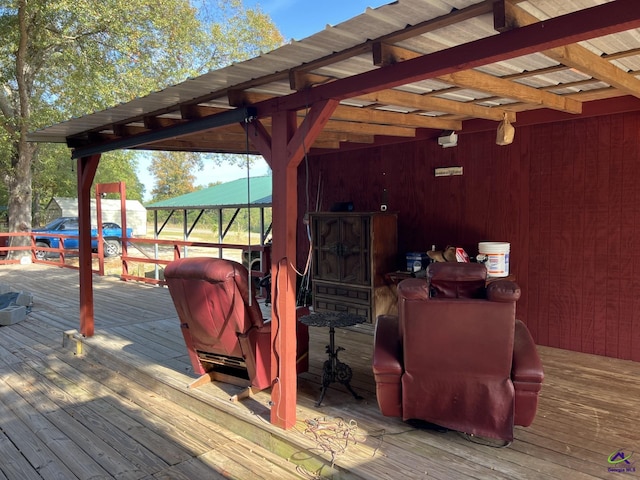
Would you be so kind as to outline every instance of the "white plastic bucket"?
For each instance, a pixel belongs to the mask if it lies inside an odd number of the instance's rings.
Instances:
[[[479,242],[478,247],[479,255],[484,255],[486,258],[485,265],[487,269],[487,276],[492,277],[505,277],[509,275],[509,266],[510,244],[503,242]]]

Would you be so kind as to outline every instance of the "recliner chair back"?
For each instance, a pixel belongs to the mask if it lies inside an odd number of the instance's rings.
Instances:
[[[427,281],[420,279],[406,279],[398,285],[399,317],[381,316],[377,321],[373,363],[378,399],[383,415],[400,415],[404,420],[420,419],[448,428],[475,435],[512,441],[514,424],[529,425],[535,416],[538,392],[543,378],[542,367],[533,342],[525,325],[515,318],[515,302],[520,296],[520,290],[516,283],[506,280],[496,280],[486,285],[486,268],[481,264],[457,263],[435,263],[427,268]],[[521,412],[516,415],[516,405]]]
[[[510,437],[512,433],[514,406],[514,390],[510,379],[513,350],[515,304],[489,302],[485,299],[457,297],[431,297],[426,294],[425,282],[406,280],[399,285],[399,321],[403,332],[404,372],[402,379],[403,419],[422,419],[451,429],[482,436]]]
[[[201,375],[217,369],[222,373],[245,377],[255,389],[269,388],[271,381],[271,323],[265,321],[254,294],[247,269],[239,263],[229,260],[205,257],[181,258],[168,264],[164,273],[167,284],[180,321],[182,332],[194,372]],[[307,371],[308,366],[308,328],[300,323],[297,328],[298,356],[297,372]]]
[[[216,353],[230,357],[243,358],[238,339],[238,334],[245,334],[252,328],[260,328],[265,324],[257,301],[253,298],[251,304],[247,270],[239,263],[215,259],[205,260],[198,258],[176,260],[165,268],[165,278],[183,329],[188,331],[190,347],[198,351]],[[193,368],[199,373],[203,373],[201,366]]]

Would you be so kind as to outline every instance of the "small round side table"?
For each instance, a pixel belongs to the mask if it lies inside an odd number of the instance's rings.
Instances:
[[[320,396],[315,406],[320,406],[324,398],[328,387],[331,383],[338,382],[344,385],[351,394],[358,400],[363,398],[352,389],[350,382],[353,374],[351,368],[345,363],[338,360],[338,352],[345,350],[344,347],[335,347],[335,328],[352,326],[366,321],[364,317],[346,312],[318,312],[300,317],[300,321],[308,326],[321,327],[329,327],[330,341],[326,348],[329,359],[324,362],[322,380],[322,388]]]

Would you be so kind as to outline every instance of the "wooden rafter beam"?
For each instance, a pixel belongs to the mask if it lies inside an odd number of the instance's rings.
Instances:
[[[200,145],[204,151],[211,151],[227,142],[232,145],[232,149],[242,151],[246,143],[245,131],[238,125],[230,125],[222,129],[217,129],[195,133],[177,140],[161,141],[149,144],[145,148],[157,149],[161,146],[166,146],[174,151],[178,146],[191,145],[189,146]],[[309,148],[339,148],[340,142],[348,142],[369,144],[375,142],[374,133],[360,133],[358,129],[344,129],[342,124],[333,124],[329,126],[335,131],[327,130],[320,133],[317,139]],[[133,135],[148,132],[147,128],[140,126],[119,126],[114,130],[114,134],[92,134],[93,141],[100,142],[115,140],[121,136]],[[212,107],[199,107],[195,119],[220,110]],[[265,119],[262,124],[270,134],[271,124],[271,119]],[[401,136],[409,136],[413,131],[403,130]],[[170,121],[164,126],[171,126]],[[181,122],[174,119],[175,124]],[[376,134],[380,134],[381,130],[377,130]],[[300,117],[299,124],[304,120]],[[196,115],[195,109],[191,114]]]
[[[324,127],[326,131],[331,131],[370,135],[380,135],[404,137],[415,137],[415,128],[390,125],[356,122],[336,120],[329,120]]]
[[[504,80],[485,73],[473,70],[463,70],[465,71],[454,72],[438,77],[442,81],[455,85],[486,92],[501,97],[514,99],[526,103],[534,104],[561,111],[577,114],[581,113],[582,109],[581,102],[548,92],[507,80]]]
[[[609,60],[615,60],[632,56],[640,55],[640,48],[633,48],[633,49],[617,52],[610,54],[606,54],[601,57],[602,58]]]
[[[319,146],[318,143],[325,143],[348,142],[369,144],[375,142],[374,134],[366,132],[365,133],[361,133],[355,129],[352,131],[347,131],[347,129],[335,128],[335,123],[328,128],[319,133],[316,142],[307,146],[315,148]],[[272,124],[271,119],[264,119],[262,123],[265,130],[268,134],[271,134],[271,128]],[[298,118],[298,126],[302,125],[303,118]],[[410,135],[407,131],[403,136]],[[250,136],[250,142],[252,139],[251,134]]]
[[[396,115],[396,119],[392,120],[391,116],[386,116],[375,117],[376,111],[369,109],[366,114],[369,121],[379,123],[392,122],[403,125],[412,125],[417,127],[447,130],[460,130],[462,126],[460,122],[448,119],[418,115],[419,111],[427,112],[434,111],[474,118],[480,118],[501,121],[506,114],[511,122],[515,122],[515,114],[502,109],[479,106],[472,103],[457,102],[450,100],[394,90],[387,90],[354,98],[358,100],[402,107],[417,111],[409,114],[386,112],[379,112]],[[293,89],[303,88],[308,84],[300,74],[297,79],[302,83],[293,85]],[[347,110],[341,110],[342,114],[347,115]],[[330,77],[324,77],[328,82]],[[313,75],[317,79],[321,76]],[[345,116],[341,119],[348,120]],[[388,121],[383,119],[388,117]]]
[[[269,100],[277,97],[276,96],[262,93],[258,93],[245,90],[237,90],[235,89],[228,92],[228,102],[230,106],[234,107],[252,105],[260,102]]]
[[[510,98],[517,101],[539,105],[558,110],[573,113],[580,113],[582,109],[580,102],[504,79],[475,70],[464,70],[440,76],[436,79],[455,86],[481,91],[506,98]],[[374,46],[374,64],[382,67],[421,56],[421,54],[399,47],[380,43]]]
[[[180,114],[183,119],[187,120],[201,118],[205,116],[221,113],[225,109],[214,107],[209,106],[193,105],[180,105]]]
[[[592,85],[595,83],[604,83],[599,80],[600,79],[590,78],[589,79],[559,84],[554,84],[538,88],[541,90],[551,91],[570,88],[574,87],[578,88],[584,85]],[[571,98],[583,102],[579,95],[599,92],[603,92],[607,90],[615,90],[611,87],[607,86],[603,88],[584,90],[580,90],[576,92],[568,93],[564,94],[567,98]],[[516,103],[509,103],[508,107],[510,111],[517,112],[531,110],[539,107],[523,102],[518,102]],[[478,100],[478,103],[489,103],[498,101],[503,97],[489,97]],[[448,92],[455,91],[452,89],[447,89],[444,91]],[[619,91],[618,95],[623,95],[625,94]],[[607,97],[612,96],[607,94]],[[458,90],[457,86],[455,90]]]
[[[617,67],[608,60],[597,55],[577,44],[573,43],[558,47],[547,49],[541,53],[569,67],[574,68],[584,73],[611,85],[617,89],[623,92],[640,98],[640,80]],[[500,0],[496,4],[495,29],[501,32],[510,31],[544,22],[517,6],[506,0]]]
[[[383,68],[365,72],[289,95],[266,101],[256,105],[259,117],[271,116],[274,112],[283,110],[298,110],[321,99],[330,98],[341,100],[428,79],[455,72],[462,69],[469,70],[477,67],[574,43],[605,35],[640,27],[640,11],[637,7],[637,0],[616,0],[555,18],[456,46]]]
[[[186,139],[170,139],[165,141],[159,142],[141,147],[138,149],[145,150],[170,151],[186,151],[204,153],[218,153],[241,154],[247,153],[246,145],[244,141],[240,142],[231,142],[227,141],[218,143],[210,143],[204,144],[200,142],[193,142]],[[248,153],[254,155],[260,154],[256,148],[251,144]]]
[[[433,117],[411,113],[404,113],[389,111],[378,110],[370,108],[360,107],[351,107],[342,105],[337,107],[332,118],[336,120],[360,122],[373,123],[383,125],[392,125],[415,128],[426,128],[446,130],[460,130],[462,126],[461,122],[445,118]]]
[[[520,72],[503,76],[504,79],[512,80],[552,74],[568,70],[572,67],[562,64],[552,66],[534,70]],[[604,54],[598,58],[609,60],[616,60],[626,58],[637,55],[640,55],[640,48],[633,48],[635,49],[626,50],[610,54]],[[628,74],[633,75],[638,74],[638,71],[629,71]]]
[[[149,131],[146,127],[135,125],[114,124],[112,127],[113,132],[116,137],[123,137],[130,136]],[[104,135],[98,132],[90,132],[88,137],[94,141],[99,141],[100,138],[104,137]]]
[[[498,121],[503,120],[505,114],[511,122],[515,122],[515,113],[501,109],[481,106],[472,103],[458,102],[437,97],[420,95],[402,91],[390,89],[358,96],[357,99],[367,101],[384,104],[408,107],[424,111],[437,111],[474,118],[479,118]]]
[[[341,105],[336,108],[331,119],[341,121],[343,126],[348,122],[372,124],[372,134],[378,134],[379,126],[391,125],[400,127],[419,128],[427,128],[445,130],[460,130],[462,126],[460,121],[443,118],[433,117],[411,113],[402,113]],[[245,91],[232,91],[229,95],[229,104],[233,106],[247,106],[271,99],[271,95]],[[502,120],[504,114],[496,112],[492,119]],[[410,104],[395,103],[396,106],[407,106],[414,109],[421,109]],[[304,118],[305,110],[299,110],[297,115]],[[420,95],[408,94],[419,99]],[[345,127],[348,132],[354,131],[349,127]],[[376,100],[369,100],[363,97],[363,100],[377,102]],[[426,108],[422,110],[436,110],[438,109]],[[358,131],[363,127],[357,127]],[[446,112],[448,110],[437,110]]]
[[[296,74],[299,72],[306,73],[353,57],[359,55],[370,53],[373,43],[378,42],[395,43],[421,35],[491,12],[493,0],[486,0],[465,8],[451,12],[436,18],[425,21],[415,25],[410,25],[399,31],[394,32],[376,39],[353,47],[306,63],[301,67],[290,70],[290,82],[294,82]],[[314,85],[318,85],[321,82],[315,82]],[[293,91],[297,89],[292,87]]]
[[[377,40],[392,43],[430,32],[446,26],[491,12],[493,0],[486,0],[479,3],[415,25],[408,26],[400,31],[383,36]],[[372,41],[368,41],[345,50],[307,63],[299,69],[284,70],[256,79],[252,79],[233,88],[241,90],[256,87],[295,76],[295,70],[305,72],[370,52]],[[229,94],[227,88],[211,92],[183,103],[180,108],[188,108]],[[152,113],[152,115],[158,115],[167,112],[164,108]],[[136,120],[135,117],[129,120]]]
[[[336,80],[336,78],[313,74],[297,70],[290,75],[290,85],[293,90],[299,90]],[[561,64],[533,70],[523,71],[502,76],[501,78],[505,80],[516,80],[523,79],[545,75],[550,75],[568,70],[572,68],[566,65]],[[640,48],[636,48],[615,53],[602,55],[600,58],[608,60],[613,60],[630,57],[631,56],[640,55]],[[600,80],[596,79],[587,79],[578,81],[555,85],[551,85],[540,88],[547,91],[560,88],[578,86],[581,84],[588,84]],[[468,88],[460,86],[451,86],[447,88],[423,94],[423,96],[433,96],[445,93],[452,93]],[[626,72],[630,75],[639,75],[640,71],[633,71]],[[481,99],[484,101],[488,99]]]
[[[370,144],[375,142],[375,136],[368,134],[359,134],[343,132],[339,132],[323,131],[318,138],[324,140],[342,142],[350,142],[357,143]],[[315,144],[312,146],[316,146]]]
[[[514,80],[525,79],[545,75],[549,75],[568,70],[571,68],[564,65],[553,65],[555,66],[546,67],[534,70],[529,70],[510,74],[502,76],[501,78],[507,80]],[[440,95],[446,93],[455,93],[467,87],[450,86],[450,87],[427,93],[423,95]],[[566,85],[571,85],[569,84],[560,84],[541,88],[546,90],[556,88],[560,88]],[[490,97],[490,98],[478,100],[480,102],[490,100],[498,97]],[[588,80],[592,82],[595,80]],[[575,82],[571,82],[572,85]]]
[[[331,119],[347,121],[369,121],[383,125],[393,125],[416,128],[448,129],[452,130],[461,128],[460,122],[443,119],[428,118],[422,115],[410,115],[399,113],[383,111],[371,111],[365,108],[342,106],[338,106]],[[183,114],[183,118],[188,119],[200,118],[219,113],[225,109],[206,106],[194,106],[187,107]],[[240,105],[248,105],[273,97],[269,95],[247,92],[236,92],[234,99]],[[330,137],[342,141],[353,141],[365,143],[373,142],[373,137],[365,135],[347,138],[346,134],[330,132]],[[143,127],[127,127],[126,130],[133,134],[139,133],[149,130]],[[270,127],[271,119],[264,119],[263,124]],[[245,135],[239,127],[235,133]],[[298,116],[304,119],[304,112],[300,111]],[[228,126],[225,131],[229,131],[235,126]],[[173,123],[182,123],[174,119]]]
[[[541,87],[542,90],[549,91],[564,89],[571,88],[578,88],[585,85],[592,85],[596,83],[605,83],[596,78],[591,78],[589,79],[576,81],[559,84],[557,84]]]
[[[335,80],[335,78],[323,75],[314,74],[304,70],[291,70],[289,77],[290,88],[296,91],[322,84]]]
[[[588,90],[572,94],[571,96],[584,102],[588,102],[596,100],[607,99],[618,97],[627,97],[624,93],[612,87],[607,87],[605,88],[592,90]]]
[[[184,123],[185,120],[166,117],[156,116],[144,116],[144,123],[145,127],[151,130],[156,129],[162,128],[175,125],[179,123]]]

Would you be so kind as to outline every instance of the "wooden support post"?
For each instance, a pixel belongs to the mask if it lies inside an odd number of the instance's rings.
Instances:
[[[305,155],[306,151],[314,142],[338,104],[335,100],[318,101],[311,107],[303,123],[298,128],[296,111],[279,111],[273,115],[271,137],[258,121],[241,125],[250,133],[249,137],[268,162],[273,172],[272,201],[273,243],[271,259],[272,299],[272,393],[271,423],[285,429],[293,428],[296,421],[296,392],[297,386],[296,353],[297,346],[296,327],[296,275],[295,271],[298,215],[298,167]]]
[[[94,307],[92,281],[92,264],[91,229],[90,192],[100,158],[100,154],[79,158],[77,164],[77,180],[79,229],[79,282],[80,304],[80,333],[86,337],[94,336]]]
[[[101,201],[103,194],[114,193],[119,195],[120,203],[120,209],[121,243],[121,255],[123,259],[122,264],[122,279],[126,279],[126,277],[129,273],[126,259],[127,255],[127,248],[128,242],[127,238],[126,207],[126,186],[124,181],[119,182],[96,184],[96,213],[98,232],[98,239],[102,242],[102,216]],[[100,275],[104,275],[104,246],[101,242],[98,247],[100,267]]]
[[[295,264],[296,256],[297,191],[297,166],[299,162],[291,162],[287,151],[288,143],[295,131],[296,121],[295,112],[282,112],[273,116],[272,139],[273,198],[272,202],[273,214],[272,283],[272,344],[274,348],[272,354],[272,400],[271,423],[285,429],[292,428],[296,420],[296,391],[297,387],[296,368],[296,343],[295,272],[291,266]]]

